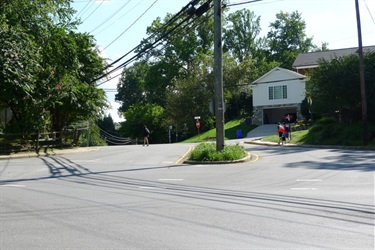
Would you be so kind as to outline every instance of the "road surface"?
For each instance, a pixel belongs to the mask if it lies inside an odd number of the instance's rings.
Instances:
[[[201,165],[178,164],[179,159],[190,149],[191,144],[164,144],[166,145],[102,147],[97,151],[48,157],[4,160],[0,161],[0,199],[1,203],[0,226],[0,250],[25,249],[374,249],[374,173],[375,159],[373,151],[359,151],[307,148],[270,147],[242,144],[253,156],[251,161],[239,164]]]

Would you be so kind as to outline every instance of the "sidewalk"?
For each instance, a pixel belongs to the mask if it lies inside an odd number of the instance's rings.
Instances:
[[[81,148],[63,149],[59,149],[51,150],[49,149],[45,154],[42,150],[39,154],[39,155],[35,152],[30,152],[18,153],[7,155],[0,155],[0,161],[3,160],[19,158],[24,158],[41,157],[59,155],[67,154],[80,153],[96,151],[100,150],[100,148],[98,147],[79,147]]]

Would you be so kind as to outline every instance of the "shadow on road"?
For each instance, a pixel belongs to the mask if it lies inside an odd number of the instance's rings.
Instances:
[[[103,191],[117,193],[120,191],[138,192],[135,195],[141,196],[146,193],[152,193],[177,198],[172,200],[175,203],[189,205],[208,207],[215,210],[219,209],[235,213],[245,213],[241,207],[246,208],[247,211],[256,210],[276,211],[303,215],[343,221],[353,223],[373,226],[374,210],[374,206],[370,205],[330,200],[256,192],[240,191],[199,186],[182,185],[158,181],[154,181],[131,178],[124,176],[125,173],[131,171],[151,171],[156,169],[184,167],[183,165],[163,166],[121,170],[114,170],[93,172],[88,168],[74,162],[67,158],[61,156],[47,157],[41,159],[50,171],[50,176],[37,178],[8,180],[2,181],[2,185],[17,182],[36,181],[46,179],[56,178],[60,180],[78,184],[77,188],[97,189]],[[340,163],[340,167],[335,164],[324,164],[324,168],[336,168],[355,169],[360,166],[351,166],[355,160],[355,152],[348,153],[349,163]],[[319,168],[315,163],[306,163],[304,167]],[[216,203],[224,203],[232,208],[222,208]],[[370,166],[362,166],[362,171],[369,171]],[[81,199],[73,196],[68,198],[77,199]],[[364,157],[371,160],[370,155]],[[201,201],[199,203],[193,202],[198,200]],[[291,164],[291,167],[298,167]],[[48,190],[43,192],[48,193]]]

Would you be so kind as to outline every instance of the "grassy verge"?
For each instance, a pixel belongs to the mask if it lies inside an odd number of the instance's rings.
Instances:
[[[238,120],[233,120],[225,124],[224,128],[225,130],[225,138],[226,140],[231,139],[237,139],[236,134],[237,130],[242,130],[242,133],[243,137],[246,137],[247,133],[256,127],[256,125],[253,125],[241,124],[243,121],[243,119],[236,119]],[[216,139],[216,129],[212,129],[203,133],[199,136],[197,135],[186,140],[182,142],[184,143],[191,142],[198,142],[215,141]]]
[[[242,146],[236,145],[225,146],[223,150],[219,152],[216,151],[216,144],[214,143],[203,143],[194,148],[194,149],[190,154],[188,160],[199,161],[229,161],[238,160],[243,158],[247,156],[247,153]]]
[[[369,128],[370,140],[368,146],[363,146],[363,142],[362,127],[360,123],[354,124],[341,124],[332,119],[323,119],[319,121],[308,130],[294,131],[292,133],[292,138],[291,143],[296,144],[321,145],[330,145],[349,146],[353,146],[365,149],[375,149],[375,139],[373,135],[375,134],[375,126],[370,124]],[[278,135],[275,135],[262,138],[266,141],[278,142]]]
[[[301,130],[299,131],[293,131],[290,135],[291,140],[290,142],[294,144],[304,144],[303,139],[303,138],[308,134],[309,130]],[[264,141],[275,142],[277,143],[279,140],[279,138],[277,134],[271,136],[267,136],[263,138]]]

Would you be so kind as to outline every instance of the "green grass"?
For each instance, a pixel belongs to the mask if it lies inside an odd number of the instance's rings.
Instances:
[[[296,144],[321,145],[329,145],[350,146],[354,146],[359,147],[365,149],[375,149],[375,138],[371,137],[368,146],[363,146],[362,127],[362,123],[352,124],[342,124],[338,123],[333,119],[323,119],[319,121],[308,130],[294,131],[292,133],[292,138],[291,143]],[[265,137],[264,136],[263,141],[278,142],[278,135],[274,135]],[[370,135],[375,135],[375,126],[373,125],[369,127],[369,131]]]
[[[242,130],[242,133],[243,137],[246,137],[247,133],[256,127],[258,127],[256,125],[252,125],[240,124],[245,120],[241,118],[242,119],[239,119],[233,120],[225,124],[224,128],[225,130],[225,139],[227,140],[232,139],[236,139],[236,134],[237,130]],[[216,129],[212,129],[210,130],[200,134],[200,136],[197,135],[186,140],[182,142],[184,143],[193,142],[198,142],[215,141],[216,139]]]
[[[247,156],[247,153],[242,146],[236,145],[224,146],[223,150],[219,152],[217,152],[215,143],[203,143],[201,144],[200,144],[196,147],[194,149],[190,154],[188,160],[199,161],[229,161],[238,160],[243,158]]]
[[[308,134],[308,130],[302,130],[298,131],[292,131],[291,136],[291,143],[296,144],[304,144],[304,143],[302,139]],[[264,141],[275,142],[277,143],[279,140],[278,134],[275,133],[275,135],[269,136],[264,137],[263,139]]]

